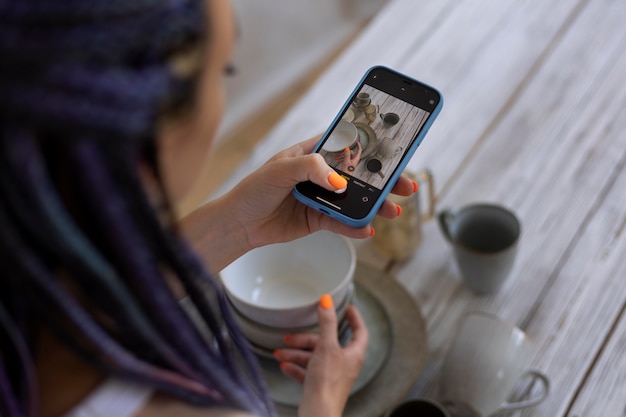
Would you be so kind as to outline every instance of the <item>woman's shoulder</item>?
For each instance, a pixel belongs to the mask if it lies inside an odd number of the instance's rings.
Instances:
[[[254,417],[256,416],[245,411],[223,408],[209,408],[191,405],[171,397],[163,395],[156,394],[145,404],[143,408],[136,413],[133,417]]]
[[[171,396],[154,392],[151,388],[113,378],[105,380],[93,391],[70,411],[63,416],[68,417],[98,417],[107,416],[128,417],[254,417],[252,414],[234,409],[207,407],[193,406]]]

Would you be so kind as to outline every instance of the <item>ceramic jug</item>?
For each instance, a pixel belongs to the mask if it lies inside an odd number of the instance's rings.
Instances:
[[[388,198],[402,208],[402,214],[394,219],[388,219],[377,215],[372,224],[376,232],[372,240],[372,244],[376,251],[389,258],[398,261],[405,260],[413,255],[422,241],[422,223],[430,219],[434,216],[436,202],[433,173],[426,169],[415,173],[405,171],[403,174],[418,182],[418,191],[410,196],[401,196],[390,194]],[[421,207],[421,199],[425,199],[428,205],[423,213]]]

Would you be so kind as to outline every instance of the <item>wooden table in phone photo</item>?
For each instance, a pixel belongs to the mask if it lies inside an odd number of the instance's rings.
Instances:
[[[424,367],[412,386],[397,395],[437,398],[442,358],[460,320],[470,311],[487,311],[526,330],[534,349],[532,365],[546,372],[552,381],[549,397],[536,407],[512,415],[563,417],[595,416],[622,417],[626,414],[626,139],[626,2],[622,0],[505,1],[391,0],[361,34],[327,70],[222,187],[223,192],[278,151],[300,140],[323,132],[367,68],[383,64],[439,88],[445,99],[443,111],[408,166],[412,171],[428,168],[434,173],[438,208],[456,207],[475,202],[494,202],[511,208],[521,219],[522,234],[515,266],[502,290],[490,296],[477,297],[462,283],[449,246],[433,220],[423,225],[423,242],[411,259],[397,264],[377,255],[367,242],[357,242],[361,261],[373,270],[382,270],[409,292],[419,306],[427,326],[429,355]]]

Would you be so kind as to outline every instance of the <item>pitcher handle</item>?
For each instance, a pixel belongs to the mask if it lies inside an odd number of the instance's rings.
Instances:
[[[422,216],[422,222],[427,221],[434,217],[436,204],[436,197],[434,183],[434,177],[432,171],[429,169],[425,169],[419,172],[418,171],[416,178],[421,185],[422,183],[427,184],[428,190],[428,206],[425,212]]]
[[[540,394],[536,397],[530,399],[517,402],[506,402],[500,407],[498,411],[511,410],[515,410],[529,407],[537,405],[545,399],[549,393],[550,385],[548,377],[542,372],[538,370],[534,369],[529,369],[523,374],[522,379],[532,375],[533,379],[533,383],[538,380],[542,386],[542,390]]]

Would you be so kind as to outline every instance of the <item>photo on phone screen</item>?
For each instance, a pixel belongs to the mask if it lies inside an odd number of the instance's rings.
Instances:
[[[363,225],[373,217],[372,211],[378,208],[383,199],[416,149],[441,107],[442,101],[440,94],[431,87],[384,67],[377,67],[370,70],[357,87],[328,131],[314,150],[322,155],[327,163],[348,180],[348,190],[339,194],[326,190],[310,182],[296,185],[296,198],[331,216],[354,226]]]
[[[372,187],[381,190],[408,148],[427,119],[430,113],[389,94],[365,84],[359,91],[356,99],[364,98],[368,104],[362,107],[355,102],[344,114],[341,121],[331,134],[319,152],[330,166]],[[347,145],[337,151],[337,144]],[[349,148],[350,156],[346,153],[345,148]],[[342,127],[344,123],[354,127]],[[352,136],[353,129],[356,136]]]

